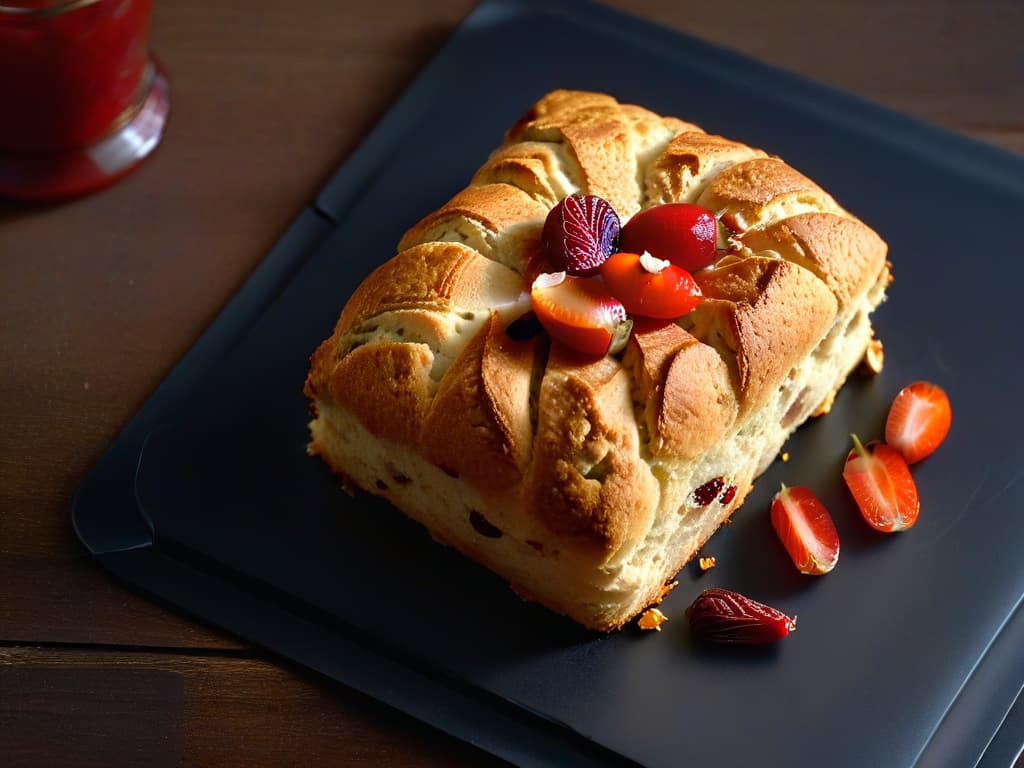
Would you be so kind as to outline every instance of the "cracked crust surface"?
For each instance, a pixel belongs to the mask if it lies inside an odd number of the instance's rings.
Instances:
[[[365,491],[384,496],[434,535],[500,574],[521,592],[595,630],[617,628],[662,596],[664,586],[738,506],[788,435],[841,386],[871,340],[870,313],[882,299],[889,279],[885,242],[813,182],[775,156],[601,94],[557,90],[541,99],[514,125],[465,190],[412,227],[399,243],[399,253],[372,273],[347,302],[332,335],[314,352],[305,391],[315,406],[310,451]],[[674,323],[638,322],[626,349],[619,355],[583,360],[543,335],[517,342],[504,329],[528,309],[529,280],[542,266],[539,241],[546,214],[563,196],[577,192],[600,195],[611,202],[624,221],[644,207],[667,202],[695,202],[714,211],[733,232],[728,253],[694,275],[705,297],[691,314]],[[700,507],[693,491],[717,477],[736,492]]]

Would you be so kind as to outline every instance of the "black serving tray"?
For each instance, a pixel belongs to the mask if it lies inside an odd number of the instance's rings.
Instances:
[[[475,11],[267,257],[238,294],[143,407],[80,487],[72,513],[79,538],[107,570],[146,593],[424,720],[508,760],[522,764],[773,765],[804,766],[1007,765],[1024,743],[1024,705],[1013,707],[1024,682],[1024,505],[1020,344],[1014,337],[1024,265],[1005,238],[1024,206],[1024,160],[692,39],[579,0],[564,3],[488,0]],[[734,520],[707,547],[720,564],[704,576],[687,568],[662,608],[670,619],[663,632],[595,635],[514,596],[498,578],[431,541],[424,531],[373,497],[346,495],[322,463],[305,455],[307,407],[301,391],[310,352],[329,333],[344,301],[369,270],[392,254],[402,231],[462,187],[520,113],[555,86],[601,90],[778,153],[817,181],[888,239],[897,278],[875,324],[886,345],[886,369],[877,379],[851,379],[828,416],[802,428],[787,445],[793,460],[771,466]],[[917,377],[940,381],[954,404],[954,426],[942,449],[915,469],[923,510],[914,530],[886,537],[865,527],[838,479],[850,432],[877,437],[894,392]],[[699,590],[714,585],[735,588],[799,616],[799,630],[774,648],[740,652],[703,647],[690,639],[682,613]],[[833,512],[844,545],[837,570],[819,580],[796,575],[767,522],[768,501],[781,481],[812,486]]]

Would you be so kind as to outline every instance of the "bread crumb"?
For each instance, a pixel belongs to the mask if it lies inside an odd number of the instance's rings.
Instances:
[[[699,566],[702,571],[707,571],[715,567],[716,563],[716,558],[713,556],[708,556],[704,557],[700,557],[698,562]]]
[[[669,593],[677,586],[679,582],[675,580],[663,586],[662,590],[657,598],[654,602],[655,605],[660,604]]]
[[[861,374],[871,376],[879,374],[882,370],[884,362],[884,348],[882,342],[878,339],[873,338],[869,343],[867,347],[863,358],[858,370]]]
[[[657,608],[649,608],[641,615],[638,621],[638,626],[643,630],[654,630],[661,631],[661,624],[667,621],[667,617]]]
[[[829,413],[833,405],[836,394],[833,390],[822,401],[811,415],[813,417],[819,417]]]
[[[787,463],[790,459],[790,455],[788,451],[783,451],[780,456],[780,458],[783,463]]]

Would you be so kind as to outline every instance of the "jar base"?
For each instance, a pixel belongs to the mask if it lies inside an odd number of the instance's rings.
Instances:
[[[84,195],[111,184],[129,173],[151,154],[161,140],[170,110],[168,78],[155,62],[150,90],[135,115],[116,131],[92,146],[56,153],[20,153],[6,156],[0,149],[0,197],[29,201],[53,201]]]

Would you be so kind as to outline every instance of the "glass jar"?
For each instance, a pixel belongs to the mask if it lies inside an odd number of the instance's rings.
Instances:
[[[153,151],[161,138],[169,109],[167,78],[148,54],[147,42],[152,0],[0,0],[0,195],[26,199],[54,199],[86,193],[120,178]]]

